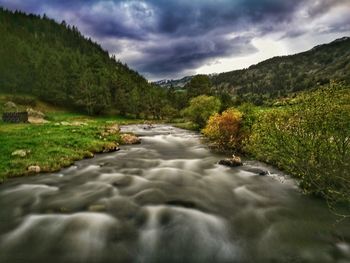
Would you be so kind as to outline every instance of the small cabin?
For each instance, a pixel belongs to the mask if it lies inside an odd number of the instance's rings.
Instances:
[[[28,112],[4,112],[2,116],[2,120],[5,122],[10,123],[24,123],[28,122]]]

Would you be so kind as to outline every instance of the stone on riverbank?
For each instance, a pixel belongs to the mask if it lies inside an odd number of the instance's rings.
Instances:
[[[17,105],[13,102],[11,101],[9,101],[5,103],[4,106],[4,107],[6,111],[17,111],[18,109]]]
[[[141,139],[138,137],[132,134],[123,134],[121,135],[122,143],[126,145],[139,144],[141,143]]]
[[[119,145],[120,144],[112,142],[110,143],[106,143],[103,147],[102,153],[103,151],[103,153],[107,153],[111,152],[118,151],[120,150]]]
[[[41,169],[40,166],[36,165],[32,165],[34,166],[29,166],[28,168],[28,172],[33,173],[40,173]]]
[[[27,108],[26,110],[28,114],[28,122],[32,124],[40,124],[47,123],[50,121],[45,120],[45,114],[40,111],[35,110],[31,108]]]
[[[11,153],[13,154],[10,155],[15,156],[22,157],[22,158],[27,156],[30,152],[30,150],[26,150],[20,149],[21,150],[17,150]]]
[[[53,124],[56,126],[61,126],[59,125],[66,126],[87,126],[89,125],[85,122],[79,121],[68,122],[66,121],[62,121],[58,123]]]

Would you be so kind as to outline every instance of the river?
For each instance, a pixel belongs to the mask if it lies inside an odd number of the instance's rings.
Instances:
[[[73,166],[56,173],[13,179],[0,186],[0,263],[38,263],[43,262],[56,263],[94,262],[98,263],[141,262],[170,263],[174,262],[215,263],[228,262],[257,263],[272,262],[280,263],[313,262],[318,263],[337,262],[341,263],[350,262],[350,221],[336,222],[336,218],[328,209],[324,201],[304,196],[298,190],[294,181],[276,169],[255,161],[246,161],[244,166],[235,168],[224,167],[216,163],[225,156],[213,153],[203,144],[198,134],[165,125],[157,125],[151,129],[145,129],[142,125],[124,126],[123,131],[131,131],[142,136],[142,145],[125,146],[118,152],[98,155],[94,158],[80,161]],[[270,175],[260,177],[259,172],[270,170]]]

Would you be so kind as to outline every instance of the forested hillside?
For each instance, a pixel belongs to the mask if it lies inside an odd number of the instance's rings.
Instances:
[[[343,37],[328,44],[318,46],[308,51],[294,55],[272,58],[252,66],[247,69],[233,71],[219,74],[211,78],[213,84],[219,91],[237,95],[237,99],[241,101],[249,101],[259,105],[266,99],[284,96],[289,93],[309,89],[319,85],[330,83],[330,80],[343,81],[350,84],[350,38]]]
[[[76,27],[67,25],[64,21],[60,24],[45,16],[27,15],[20,12],[11,12],[0,8],[0,92],[10,94],[29,94],[56,105],[68,106],[90,114],[97,114],[111,110],[115,110],[122,114],[145,115],[154,115],[159,113],[165,102],[162,98],[163,94],[161,90],[148,84],[147,80],[124,64],[112,57],[97,44],[83,36]],[[158,96],[156,103],[151,102]]]

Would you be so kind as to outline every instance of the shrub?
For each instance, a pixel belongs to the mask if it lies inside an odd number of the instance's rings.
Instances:
[[[245,140],[249,139],[249,135],[251,134],[253,125],[257,121],[259,113],[259,108],[254,105],[250,103],[244,103],[238,108],[240,112],[242,112],[243,115],[242,120],[242,126],[241,131],[242,135],[242,139]]]
[[[350,90],[340,86],[321,89],[309,95],[305,95],[297,104],[284,109],[271,110],[262,114],[253,126],[246,150],[259,159],[277,165],[292,174],[300,178],[300,186],[305,192],[321,196],[330,201],[341,201],[350,202],[350,177],[349,173],[350,167]]]
[[[169,119],[172,119],[177,116],[178,112],[177,110],[169,105],[167,105],[163,106],[160,110],[160,114],[162,117],[163,118],[165,117]]]
[[[190,105],[182,113],[201,128],[203,128],[211,115],[218,112],[221,104],[219,99],[215,97],[211,96],[201,95],[190,100]]]
[[[240,139],[241,135],[240,133],[242,122],[242,113],[232,107],[221,114],[216,113],[210,117],[206,126],[202,131],[204,135],[214,142],[222,149],[228,149],[226,148],[234,149],[238,149],[240,146]]]

